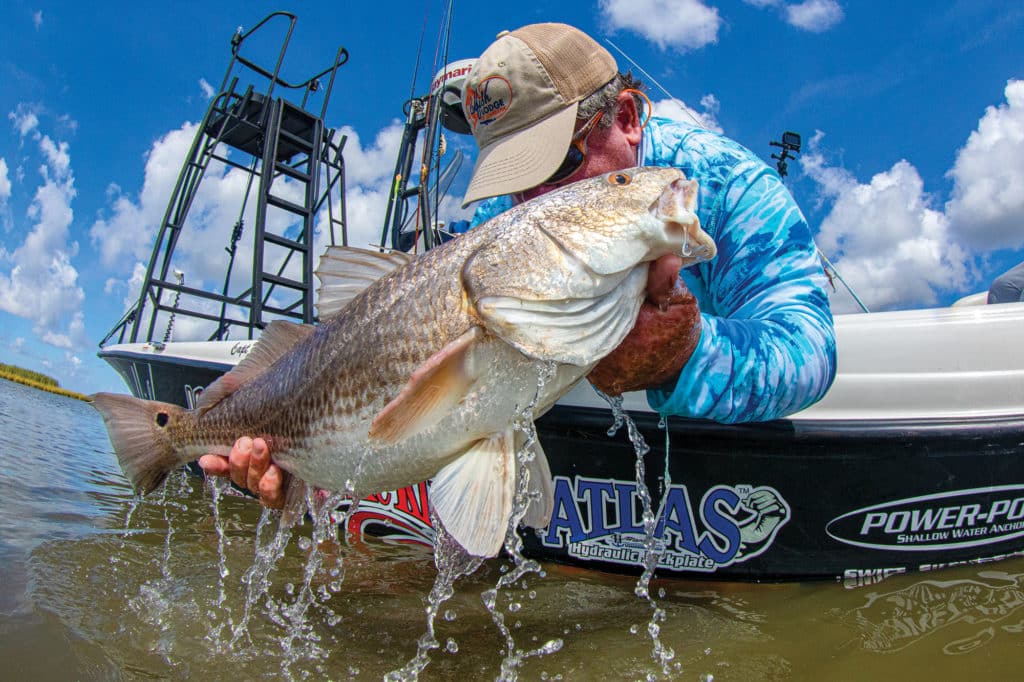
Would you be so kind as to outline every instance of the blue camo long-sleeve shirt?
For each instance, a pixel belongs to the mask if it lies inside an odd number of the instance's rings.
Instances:
[[[700,183],[697,211],[702,226],[717,243],[718,255],[711,261],[683,269],[680,275],[700,305],[703,326],[700,341],[677,380],[646,392],[650,406],[662,414],[714,420],[729,423],[772,420],[799,411],[820,399],[832,383],[836,365],[834,325],[824,285],[825,278],[807,222],[777,173],[741,145],[719,134],[684,123],[656,117],[646,127],[640,151],[640,166],[675,166]],[[482,202],[473,218],[474,226],[512,207],[510,197],[498,197]]]

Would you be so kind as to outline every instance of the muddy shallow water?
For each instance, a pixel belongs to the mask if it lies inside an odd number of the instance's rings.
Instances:
[[[320,545],[318,557],[323,563],[303,592],[307,562],[314,551],[308,523],[296,530],[268,578],[271,586],[246,608],[245,573],[252,567],[259,506],[244,498],[222,495],[214,519],[211,489],[190,475],[173,475],[165,491],[136,501],[117,468],[98,415],[87,404],[0,381],[0,656],[7,679],[378,679],[412,660],[427,624],[426,605],[436,574],[432,554],[420,548],[373,543]],[[1024,656],[1024,559],[893,578],[859,588],[838,583],[740,584],[654,579],[651,591],[664,614],[659,640],[674,652],[669,668],[671,678],[693,680],[1017,679]],[[651,606],[633,593],[637,579],[547,564],[498,594],[496,604],[518,649],[558,649],[526,658],[517,670],[521,679],[664,679],[663,669],[652,659]],[[480,597],[497,583],[511,562],[495,559],[455,583],[455,595],[440,607],[435,623],[437,643],[420,679],[494,679],[506,658],[506,642]]]

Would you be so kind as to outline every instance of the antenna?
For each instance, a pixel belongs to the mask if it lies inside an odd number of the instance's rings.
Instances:
[[[791,131],[787,131],[783,133],[781,142],[775,141],[770,141],[770,146],[780,147],[782,151],[780,155],[772,154],[771,158],[777,160],[777,169],[780,177],[786,177],[788,172],[788,166],[787,159],[793,158],[800,153],[801,147],[801,136],[797,133]]]

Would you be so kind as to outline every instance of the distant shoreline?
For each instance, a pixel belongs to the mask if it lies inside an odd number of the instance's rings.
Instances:
[[[88,396],[56,386],[49,385],[7,372],[0,371],[0,379],[7,380],[41,390],[76,399],[86,402],[92,402]]]

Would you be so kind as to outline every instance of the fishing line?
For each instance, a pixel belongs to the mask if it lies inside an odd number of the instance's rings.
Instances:
[[[685,114],[700,128],[705,129],[706,127],[704,123],[696,118],[691,110],[685,103],[674,96],[651,75],[609,39],[605,38],[606,41],[654,85],[673,101],[679,104],[683,109]]]

